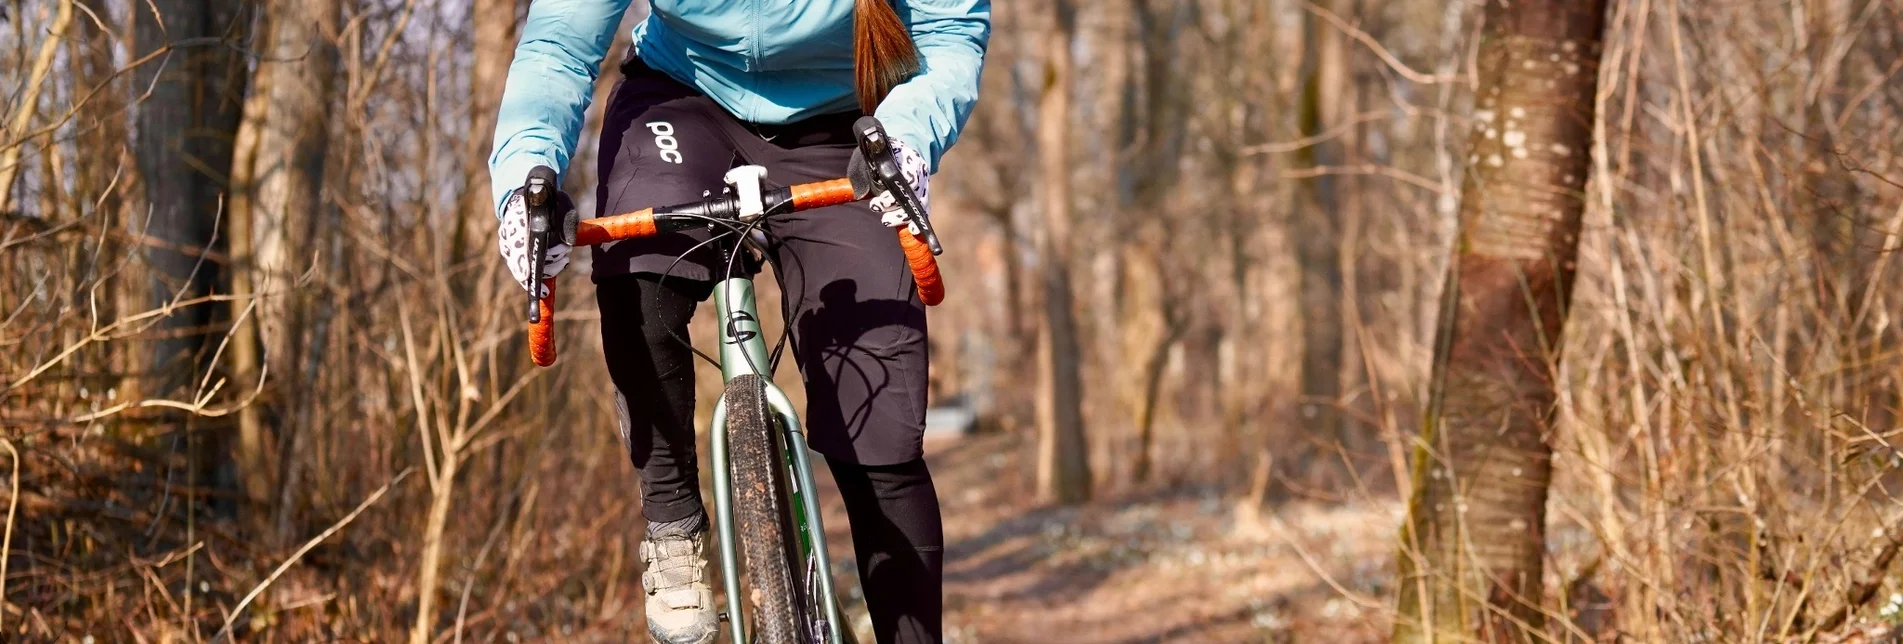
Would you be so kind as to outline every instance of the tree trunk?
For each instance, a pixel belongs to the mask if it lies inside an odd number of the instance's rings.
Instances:
[[[116,69],[114,55],[118,48],[113,32],[112,13],[105,6],[105,0],[84,0],[78,4],[98,17],[98,23],[90,18],[76,21],[77,39],[69,50],[75,82],[82,95],[95,87],[104,87],[77,108],[77,144],[88,153],[75,155],[78,196],[95,204],[92,213],[100,225],[109,225],[121,215],[123,181],[116,182],[130,151],[124,108],[125,97],[121,92],[123,80],[114,81]],[[101,311],[102,319],[115,319],[111,311]],[[112,297],[101,297],[96,302],[104,304],[114,301]]]
[[[474,43],[469,112],[472,136],[468,138],[468,149],[463,156],[467,164],[465,171],[468,181],[458,215],[459,223],[479,214],[494,215],[495,205],[491,201],[491,185],[487,162],[493,143],[497,111],[517,41],[517,16],[518,0],[474,0],[472,12]],[[449,262],[459,263],[469,248],[485,248],[465,234],[456,236]],[[493,230],[478,225],[479,232]]]
[[[470,186],[466,193],[474,206],[481,207],[475,212],[487,212],[493,209],[486,163],[492,142],[498,107],[517,40],[517,0],[475,0],[472,14],[475,46],[471,80],[472,93],[469,105],[469,116],[472,127],[470,141],[474,153],[467,156],[472,165],[469,171]]]
[[[260,368],[269,376],[269,394],[240,412],[235,459],[247,500],[262,513],[262,508],[275,507],[275,530],[279,539],[289,539],[293,507],[289,500],[297,428],[289,420],[296,393],[312,386],[300,376],[299,348],[304,343],[294,279],[306,269],[293,264],[310,253],[298,244],[317,236],[313,224],[320,219],[324,170],[329,146],[328,121],[335,93],[340,0],[274,0],[265,6],[261,40],[254,47],[270,54],[257,65],[253,91],[246,101],[231,163],[233,194],[229,224],[233,255],[243,270],[234,271],[232,315],[249,310],[248,320],[236,332],[231,350],[235,372],[242,386],[256,386]]]
[[[459,263],[470,248],[485,249],[491,247],[479,242],[494,230],[489,223],[495,220],[487,161],[492,150],[497,113],[518,38],[517,0],[475,0],[471,14],[474,45],[468,118],[472,128],[463,157],[466,187],[454,215],[458,232],[453,240],[449,259],[452,264]],[[511,439],[503,439],[489,456],[489,484],[499,486],[507,485]],[[476,280],[458,280],[452,292],[459,302],[468,302],[475,292]],[[496,495],[493,508],[498,516],[506,516],[517,497],[513,495]],[[482,465],[472,463],[470,469],[479,472]],[[463,231],[473,227],[473,235]],[[596,110],[597,119],[604,110]]]
[[[1340,418],[1338,407],[1342,363],[1340,235],[1337,180],[1326,173],[1302,180],[1297,187],[1295,223],[1297,260],[1301,274],[1299,289],[1303,344],[1299,378],[1301,399],[1296,406],[1301,425],[1314,437],[1336,437]],[[1310,11],[1304,18],[1304,51],[1301,73],[1303,84],[1298,113],[1300,131],[1304,137],[1318,137],[1339,119],[1342,92],[1347,81],[1345,54],[1340,32]],[[1311,171],[1341,164],[1342,143],[1331,140],[1300,148],[1295,154],[1294,167]],[[1333,11],[1342,0],[1321,0],[1317,8]]]
[[[339,0],[275,0],[268,7],[271,58],[260,65],[260,74],[268,74],[267,99],[257,106],[263,109],[252,171],[255,181],[250,216],[253,249],[260,289],[268,294],[260,302],[257,310],[266,362],[281,379],[294,375],[299,337],[294,299],[286,294],[304,268],[294,263],[306,259],[299,245],[320,206],[328,135],[327,116],[334,95]]]
[[[222,215],[222,171],[228,168],[246,80],[241,54],[234,48],[198,44],[182,47],[135,71],[135,87],[150,89],[137,111],[139,140],[134,147],[147,210],[133,213],[127,225],[131,233],[147,235],[153,242],[135,247],[150,271],[127,271],[128,275],[147,275],[149,280],[128,287],[125,315],[165,307],[168,303],[212,294],[221,268],[204,256],[222,245],[216,230]],[[141,376],[128,394],[143,397],[187,396],[205,372],[211,347],[207,330],[223,307],[209,303],[179,307],[152,330],[155,338],[129,366]],[[240,38],[243,33],[239,0],[155,0],[134,5],[134,59],[180,41],[209,38]],[[227,485],[225,437],[216,432],[190,432],[192,475],[200,485]]]
[[[172,51],[163,64],[148,64],[137,69],[136,87],[151,86],[150,95],[138,108],[140,141],[135,147],[149,211],[129,222],[135,234],[142,232],[164,246],[149,244],[140,249],[152,277],[138,303],[145,310],[161,307],[178,295],[186,299],[211,293],[218,267],[201,262],[202,251],[210,248],[217,237],[215,223],[220,216],[219,178],[205,173],[206,168],[222,168],[229,163],[231,133],[235,129],[242,88],[223,84],[236,61],[220,48],[197,46]],[[182,40],[220,36],[226,32],[238,4],[235,0],[156,0],[149,6],[135,7],[135,58]],[[200,330],[211,321],[213,306],[192,306],[180,309],[161,325],[160,339],[153,341],[141,370],[148,376],[144,394],[164,397],[196,379],[205,338]]]
[[[1412,473],[1413,489],[1399,553],[1400,588],[1394,641],[1480,640],[1522,642],[1544,638],[1541,606],[1544,509],[1551,470],[1548,436],[1555,414],[1554,375],[1571,291],[1584,206],[1606,0],[1532,0],[1510,4],[1488,3],[1479,57],[1480,83],[1455,256],[1439,322],[1429,410]]]
[[[133,169],[124,91],[130,79],[115,78],[118,68],[114,57],[123,51],[114,31],[116,15],[104,8],[105,0],[80,0],[75,12],[90,11],[94,16],[73,20],[73,38],[67,43],[67,59],[77,100],[84,101],[75,107],[74,145],[86,153],[72,155],[75,202],[73,216],[108,229],[122,221],[130,177],[137,174]],[[85,379],[93,382],[92,390],[118,393],[127,370],[120,368],[125,352],[111,346],[96,346],[89,352],[100,376]],[[110,279],[94,284],[90,304],[99,320],[119,320],[122,280]],[[96,256],[102,252],[111,257],[123,257],[123,245],[116,240],[98,238],[73,244],[74,257]],[[74,325],[60,341],[62,347],[80,341],[87,331]],[[86,98],[95,87],[100,90]]]
[[[1073,63],[1071,48],[1075,29],[1075,10],[1069,0],[1053,1],[1053,24],[1045,39],[1047,62],[1045,84],[1039,108],[1040,179],[1044,182],[1041,261],[1045,314],[1039,325],[1038,465],[1037,488],[1041,500],[1064,504],[1076,503],[1089,499],[1092,479],[1082,421],[1081,359],[1070,280],[1072,199],[1070,182],[1069,127]]]
[[[249,94],[245,101],[243,117],[235,138],[226,229],[230,246],[232,299],[230,313],[235,325],[230,350],[234,377],[240,388],[256,386],[262,374],[262,350],[259,343],[257,318],[260,311],[254,307],[256,266],[252,219],[258,178],[256,161],[258,145],[267,118],[270,95],[270,73],[278,66],[261,62],[253,77]],[[263,402],[253,401],[238,412],[238,434],[233,456],[238,482],[248,500],[257,508],[269,503],[275,462],[271,452]],[[261,35],[254,47],[259,51],[270,51],[272,28],[262,21],[258,26]]]
[[[1003,304],[1004,330],[1008,346],[1014,355],[1021,356],[1029,350],[1033,334],[1026,331],[1029,325],[1025,323],[1029,308],[1025,302],[1026,297],[1023,270],[1023,247],[1019,239],[1011,206],[1008,202],[999,209],[989,209],[985,211],[986,221],[1000,231],[1000,275],[1003,282]]]
[[[1141,388],[1135,400],[1133,419],[1139,437],[1132,477],[1133,481],[1140,485],[1148,482],[1153,471],[1154,428],[1162,383],[1169,361],[1170,351],[1188,330],[1187,324],[1171,309],[1174,305],[1165,302],[1160,305],[1163,329],[1157,331],[1153,346],[1149,347],[1141,374]]]

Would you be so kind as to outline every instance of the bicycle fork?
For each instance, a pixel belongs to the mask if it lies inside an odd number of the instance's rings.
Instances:
[[[804,562],[814,562],[812,573],[818,575],[818,602],[825,618],[827,642],[838,644],[850,642],[835,592],[814,475],[802,424],[788,396],[771,381],[766,346],[757,316],[755,292],[751,279],[732,277],[717,284],[714,295],[721,331],[720,355],[724,381],[729,383],[743,375],[762,375],[768,404],[779,423],[780,435],[792,486],[790,504]],[[716,524],[730,632],[735,644],[748,643],[742,608],[745,604],[740,591],[740,570],[732,504],[731,470],[726,422],[727,412],[723,397],[713,414],[710,441],[712,456]]]

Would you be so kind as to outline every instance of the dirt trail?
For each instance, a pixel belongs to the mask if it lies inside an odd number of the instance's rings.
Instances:
[[[1279,506],[1258,530],[1236,530],[1232,500],[1209,490],[1180,490],[1100,499],[1080,507],[1057,509],[1032,505],[1020,460],[1024,451],[1014,436],[982,436],[929,442],[927,452],[944,509],[947,542],[946,627],[949,642],[1126,643],[1144,642],[1383,641],[1387,622],[1378,603],[1391,574],[1389,536],[1399,517],[1399,504],[1328,506],[1297,503]],[[831,503],[826,518],[832,543],[850,544],[844,510]],[[843,579],[853,579],[848,562],[841,569]]]

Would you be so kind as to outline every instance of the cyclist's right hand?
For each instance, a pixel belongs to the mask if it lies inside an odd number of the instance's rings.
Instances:
[[[498,234],[500,252],[515,281],[527,291],[540,298],[547,294],[546,286],[538,285],[531,289],[531,267],[529,259],[529,235],[527,205],[524,188],[516,188],[504,203]],[[557,239],[547,250],[542,275],[545,280],[556,276],[568,263],[571,247]],[[563,192],[557,191],[554,196],[553,213],[559,218],[569,216],[576,210],[572,200]]]

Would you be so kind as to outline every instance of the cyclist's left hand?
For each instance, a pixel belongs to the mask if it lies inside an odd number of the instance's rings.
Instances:
[[[545,285],[531,284],[528,217],[524,188],[517,188],[504,204],[498,231],[498,248],[515,281],[525,289],[539,297],[546,297],[548,289]],[[571,247],[558,241],[545,250],[542,276],[545,280],[554,278],[568,265]],[[575,210],[572,200],[564,193],[557,191],[555,195],[555,207],[558,215],[568,215]]]
[[[929,183],[930,177],[926,161],[918,152],[903,141],[892,137],[891,142],[894,155],[907,182],[911,185],[925,216],[929,217]],[[881,216],[881,221],[885,226],[894,228],[907,225],[908,219],[894,196],[887,191],[881,190],[871,198],[869,206]]]

